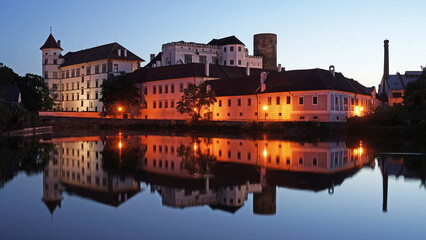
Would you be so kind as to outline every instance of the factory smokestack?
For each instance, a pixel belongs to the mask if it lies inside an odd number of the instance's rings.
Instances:
[[[389,40],[384,40],[384,68],[383,79],[386,79],[389,75]]]

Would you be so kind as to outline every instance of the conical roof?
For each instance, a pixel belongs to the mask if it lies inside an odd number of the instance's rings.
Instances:
[[[48,38],[44,44],[40,49],[42,50],[43,49],[50,48],[54,48],[63,50],[59,45],[51,33]]]

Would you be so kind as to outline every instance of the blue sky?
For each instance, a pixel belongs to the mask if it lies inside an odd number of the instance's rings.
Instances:
[[[64,53],[87,48],[116,41],[147,61],[150,53],[158,53],[163,43],[180,40],[206,43],[212,39],[235,35],[247,46],[251,55],[253,51],[253,34],[272,31],[278,35],[278,61],[288,70],[294,69],[317,68],[328,69],[328,65],[334,65],[337,71],[368,86],[377,85],[383,73],[383,39],[390,39],[390,73],[401,72],[408,70],[420,70],[420,65],[426,65],[426,34],[423,29],[426,21],[426,1],[414,0],[399,1],[393,0],[348,1],[318,0],[286,1],[261,0],[211,1],[160,1],[129,1],[125,0],[117,1],[24,1],[0,0],[0,61],[20,74],[30,73],[41,74],[41,54],[40,47],[48,37],[52,25],[54,38],[61,40]]]

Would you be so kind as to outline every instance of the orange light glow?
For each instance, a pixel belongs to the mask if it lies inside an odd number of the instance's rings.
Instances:
[[[121,141],[120,141],[118,145],[119,149],[122,149],[123,145]]]
[[[194,143],[194,151],[198,150],[197,149],[197,145],[198,144]]]
[[[122,107],[118,107],[118,111],[122,112],[120,111],[122,111]]]
[[[196,108],[193,109],[195,113],[197,110],[197,108]]]
[[[268,109],[267,105],[266,107],[265,105],[263,108],[264,111],[267,111]]]
[[[264,149],[263,154],[263,155],[266,159],[267,155],[267,151],[268,150]]]
[[[355,106],[355,115],[357,116],[361,116],[363,111],[364,111],[364,108],[363,107]]]

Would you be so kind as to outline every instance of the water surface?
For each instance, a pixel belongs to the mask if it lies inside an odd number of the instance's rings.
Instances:
[[[26,239],[30,238],[51,239],[200,239],[257,239],[261,238],[276,239],[422,239],[426,232],[423,222],[426,212],[426,164],[424,155],[415,155],[411,152],[401,154],[391,149],[386,151],[375,149],[362,142],[347,144],[342,140],[307,142],[301,142],[263,138],[185,136],[146,135],[119,133],[117,134],[7,141],[2,143],[0,173],[0,228],[3,239]]]

